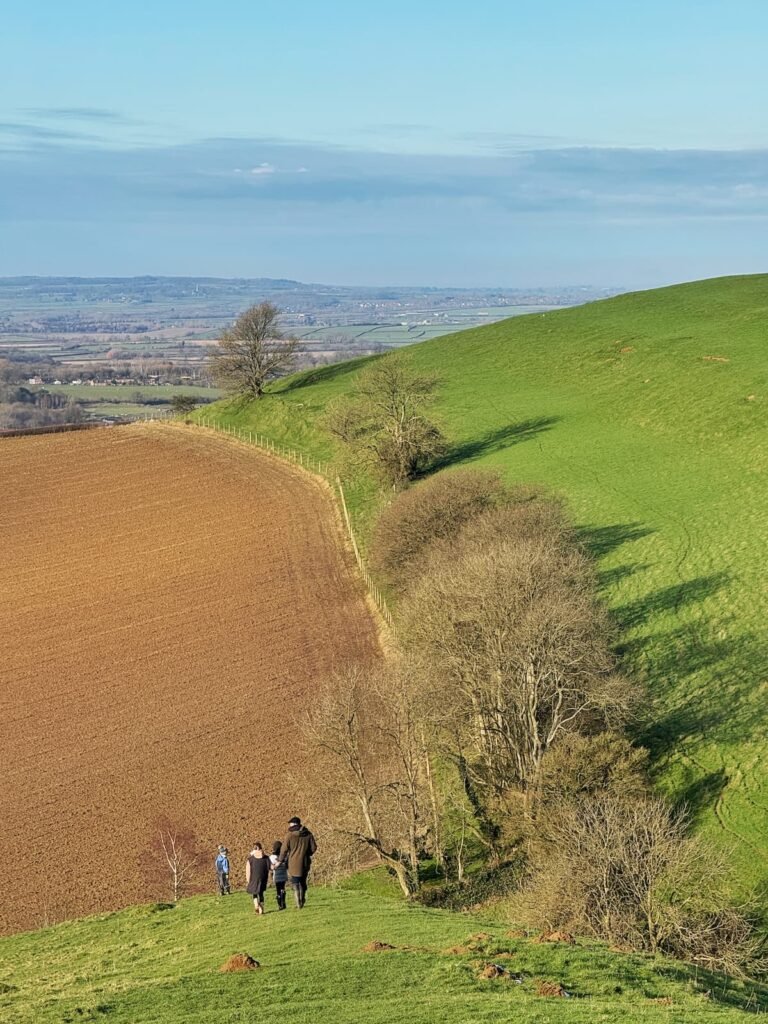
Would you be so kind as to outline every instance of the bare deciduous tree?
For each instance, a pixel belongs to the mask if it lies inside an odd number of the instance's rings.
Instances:
[[[232,328],[224,332],[209,360],[210,369],[215,382],[229,394],[258,399],[263,395],[265,386],[270,380],[290,372],[294,368],[298,342],[293,338],[284,336],[278,325],[280,310],[273,303],[265,301],[249,308],[240,314]]]
[[[507,538],[489,546],[482,535],[477,540],[436,554],[422,580],[415,585],[402,609],[405,638],[429,667],[438,693],[445,735],[463,748],[455,757],[473,787],[467,794],[488,791],[498,797],[511,788],[521,790],[529,812],[536,800],[542,757],[560,736],[619,720],[630,699],[625,682],[617,676],[610,649],[611,629],[605,611],[595,602],[590,565],[578,551],[544,537]]]
[[[375,525],[371,548],[371,566],[390,586],[399,591],[405,590],[422,569],[431,545],[437,541],[455,538],[459,531],[483,512],[501,503],[508,495],[498,472],[461,469],[436,475],[397,495],[378,517]]]
[[[397,663],[365,669],[353,667],[327,681],[307,718],[305,731],[323,772],[326,787],[335,793],[335,830],[372,851],[376,857],[393,870],[405,895],[411,897],[419,888],[419,855],[429,827],[428,798],[425,793],[425,766],[417,698],[410,689],[407,675]]]
[[[370,465],[393,487],[402,486],[433,463],[446,449],[441,431],[426,415],[426,410],[435,398],[438,382],[434,376],[416,371],[407,357],[398,354],[378,360],[359,374],[355,382],[353,397],[330,405],[325,421],[327,429],[347,446],[354,455]]]
[[[616,943],[654,952],[665,951],[711,968],[740,973],[749,966],[764,965],[762,946],[746,908],[732,907],[724,890],[725,860],[696,837],[691,837],[685,815],[671,810],[661,799],[648,797],[627,799],[608,792],[549,807],[539,824],[531,851],[532,877],[518,904],[528,919],[548,928],[574,930]]]
[[[199,876],[204,856],[198,837],[191,827],[180,823],[166,816],[157,819],[152,828],[151,840],[142,860],[145,875],[150,884],[168,886],[174,903],[192,890]]]
[[[200,401],[198,396],[186,394],[178,394],[171,397],[171,407],[174,414],[179,415],[186,415],[194,411],[197,407]]]

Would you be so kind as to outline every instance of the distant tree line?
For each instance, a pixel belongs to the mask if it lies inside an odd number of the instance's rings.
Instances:
[[[82,422],[84,414],[80,405],[64,395],[40,391],[34,391],[22,386],[4,386],[0,383],[0,429],[16,429]]]

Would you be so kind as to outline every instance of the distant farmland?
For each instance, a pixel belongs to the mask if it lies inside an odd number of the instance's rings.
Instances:
[[[293,776],[303,776],[295,754],[296,720],[319,678],[342,660],[371,658],[378,651],[375,629],[341,543],[331,501],[320,484],[262,453],[204,434],[153,424],[0,441],[0,472],[5,492],[0,518],[1,747],[4,761],[0,787],[0,884],[3,893],[1,927],[8,930],[134,902],[149,896],[137,863],[154,817],[169,812],[191,823],[208,843],[228,842],[238,874],[250,841],[275,839],[297,808],[290,798]]]

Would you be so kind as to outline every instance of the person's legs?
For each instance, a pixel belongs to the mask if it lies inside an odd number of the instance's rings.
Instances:
[[[226,876],[223,872],[217,870],[217,879],[218,889],[219,895],[224,895],[225,889],[225,884],[224,880]]]
[[[275,883],[276,897],[279,911],[286,909],[286,883],[283,881],[277,881],[276,879]]]
[[[231,894],[229,873],[225,872],[223,875],[222,879],[224,891],[223,894]]]
[[[299,909],[303,908],[305,903],[307,884],[307,875],[301,876],[291,876],[291,880],[294,890],[296,905]]]
[[[301,909],[303,905],[303,901],[302,878],[298,876],[290,876],[291,885],[294,891],[295,902],[298,909]]]

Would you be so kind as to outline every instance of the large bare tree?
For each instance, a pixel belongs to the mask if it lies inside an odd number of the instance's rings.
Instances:
[[[542,759],[551,746],[565,734],[619,721],[629,699],[626,683],[616,674],[610,649],[611,631],[606,614],[595,600],[591,567],[577,549],[557,542],[556,535],[515,536],[489,543],[491,531],[474,525],[472,540],[437,554],[401,609],[406,640],[429,668],[438,695],[434,703],[455,761],[466,777],[468,797],[487,804],[489,794],[497,798],[513,788],[522,794],[528,812],[536,801]],[[503,509],[488,518],[508,517]]]
[[[396,661],[366,669],[354,666],[329,679],[320,691],[305,724],[305,733],[324,781],[324,788],[334,793],[334,821],[337,834],[368,850],[395,872],[404,895],[412,896],[419,888],[419,860],[432,820],[428,790],[428,772],[418,696],[411,678],[402,664]]]
[[[240,314],[232,328],[224,332],[210,358],[210,369],[215,382],[230,395],[258,399],[263,395],[266,384],[271,380],[290,372],[294,368],[298,343],[296,339],[283,334],[278,325],[280,310],[273,303],[266,301],[252,306]]]

